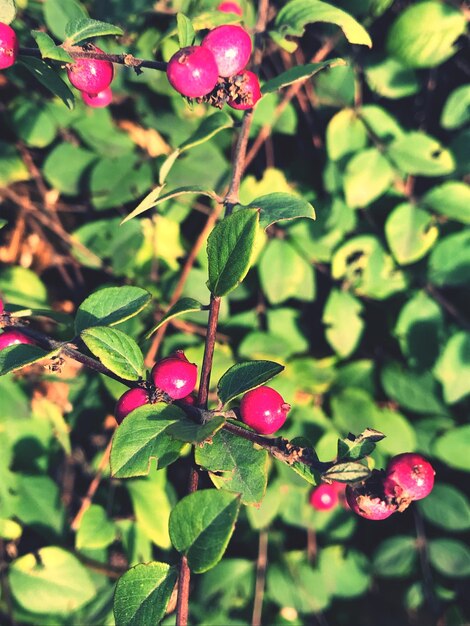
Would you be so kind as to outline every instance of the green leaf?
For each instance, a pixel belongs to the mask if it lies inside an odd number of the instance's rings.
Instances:
[[[337,463],[329,469],[322,473],[322,478],[333,481],[345,483],[352,483],[362,481],[369,477],[371,473],[368,467],[358,462],[347,462],[345,463]]]
[[[84,342],[92,353],[109,369],[122,378],[128,380],[138,380],[143,377],[144,369],[144,359],[141,351],[135,340],[123,332],[117,329],[106,327],[92,327],[85,330],[81,333],[81,337]]]
[[[15,19],[16,15],[16,5],[14,0],[0,0],[0,22],[5,24],[9,24]]]
[[[431,0],[414,4],[399,12],[388,33],[386,44],[389,53],[398,59],[406,66],[414,68],[421,68],[434,67],[439,65],[455,53],[457,49],[454,44],[457,38],[465,32],[466,20],[463,12],[445,3],[435,0]]]
[[[324,22],[335,24],[339,26],[350,43],[364,45],[371,47],[372,42],[368,33],[353,17],[344,11],[334,6],[319,0],[292,0],[281,8],[275,20],[275,27],[278,33],[285,38],[287,35],[302,36],[306,26],[311,23]]]
[[[174,438],[186,443],[200,444],[207,440],[211,443],[212,437],[225,425],[225,418],[221,416],[217,416],[212,418],[204,424],[198,424],[188,419],[181,420],[169,427],[168,432]]]
[[[16,107],[12,115],[12,119],[15,131],[18,135],[28,146],[42,148],[46,147],[55,139],[58,130],[56,121],[48,109],[44,106],[40,106],[35,102],[25,102]]]
[[[129,480],[126,481],[126,486],[129,492],[132,502],[135,517],[138,525],[152,542],[160,548],[166,550],[172,548],[168,530],[168,523],[172,507],[171,494],[165,469],[161,469],[157,472],[150,473],[148,477]]]
[[[437,483],[429,495],[418,503],[420,509],[426,520],[439,527],[452,532],[468,531],[470,528],[470,503],[466,495],[454,486],[449,484]]]
[[[378,431],[368,428],[355,438],[352,434],[346,439],[342,440],[338,440],[338,458],[343,460],[352,461],[361,459],[370,454],[375,448],[375,444],[383,439],[385,435]]]
[[[366,126],[353,109],[345,108],[340,111],[332,117],[327,127],[326,134],[326,145],[329,158],[336,161],[361,150],[367,145],[368,138]]]
[[[42,57],[65,63],[73,62],[73,58],[61,47],[55,44],[54,40],[44,32],[32,30],[31,33],[37,44],[40,50]]]
[[[22,529],[21,525],[16,522],[12,520],[0,518],[0,538],[4,539],[8,541],[15,541],[20,539],[22,534]]]
[[[96,161],[96,155],[89,151],[66,142],[60,143],[48,153],[43,166],[43,173],[49,184],[57,190],[66,195],[77,195],[80,193],[82,181],[88,170]],[[71,161],[75,164],[73,168],[68,167]]]
[[[243,280],[251,266],[255,241],[259,223],[259,212],[255,209],[242,209],[220,221],[208,237],[207,248],[209,271],[208,286],[213,295],[220,297],[226,295],[235,289]]]
[[[139,564],[127,571],[119,580],[116,586],[113,608],[116,626],[142,626],[146,624],[159,624],[165,615],[168,603],[177,579],[177,569],[165,563],[157,562]]]
[[[306,218],[315,219],[315,211],[312,205],[302,198],[288,193],[279,192],[265,195],[257,198],[244,207],[246,209],[259,209],[260,215],[259,222],[261,227],[265,229],[277,222],[287,220],[291,220],[304,217]]]
[[[457,181],[447,181],[440,185],[434,187],[425,194],[421,201],[422,204],[436,212],[449,218],[465,224],[470,224],[470,189],[468,185],[463,182]]]
[[[265,383],[284,370],[284,366],[271,361],[257,360],[259,361],[250,361],[236,364],[226,371],[217,384],[217,392],[223,406],[239,395],[257,387]]]
[[[470,85],[463,85],[453,90],[446,101],[441,116],[441,127],[448,129],[455,129],[460,127],[470,120]]]
[[[455,162],[452,153],[441,145],[436,139],[420,131],[410,132],[394,141],[388,146],[387,151],[388,156],[393,160],[398,168],[407,174],[427,176],[438,176],[448,174],[453,172],[455,168]]]
[[[185,418],[185,413],[175,405],[157,404],[141,406],[126,417],[114,434],[110,460],[112,475],[117,478],[124,478],[147,475],[150,470],[152,458],[156,461],[157,468],[165,467],[177,459],[184,444],[172,438],[167,430],[177,421]]]
[[[379,59],[375,58],[365,64],[364,71],[366,80],[370,89],[383,97],[393,99],[398,99],[410,96],[416,94],[420,89],[420,83],[416,74],[413,70],[404,66],[397,60],[390,56],[386,56]]]
[[[150,192],[141,202],[137,207],[122,220],[121,224],[123,224],[161,203],[179,196],[190,194],[203,195],[215,199],[217,198],[216,194],[211,190],[200,186],[194,185],[195,186],[181,187],[161,195],[160,194],[163,187],[160,186]]]
[[[424,257],[434,244],[439,234],[438,228],[434,224],[433,218],[424,210],[409,203],[402,203],[396,207],[389,215],[385,224],[385,232],[388,244],[392,252],[395,259],[402,265],[406,265],[417,261]]]
[[[123,35],[123,30],[117,26],[85,17],[83,18],[74,19],[68,22],[65,29],[66,35],[65,46],[76,45],[87,39],[109,35]]]
[[[470,456],[468,452],[470,444],[470,425],[465,425],[456,427],[446,432],[435,440],[433,447],[433,453],[441,460],[451,467],[459,470],[470,471]]]
[[[381,373],[381,382],[387,395],[401,406],[406,409],[422,414],[429,414],[446,415],[447,411],[437,392],[437,386],[431,372],[421,372],[411,369],[406,369],[397,363],[389,363],[383,369]]]
[[[267,470],[268,456],[265,450],[255,449],[254,444],[250,441],[226,431],[220,431],[214,438],[212,442],[197,448],[195,459],[197,464],[209,471],[210,478],[217,488],[239,494],[242,504],[256,504],[260,502],[265,494],[267,483]]]
[[[303,65],[298,65],[278,75],[274,78],[264,83],[261,90],[263,94],[272,93],[284,87],[313,76],[324,69],[348,64],[345,60],[338,58],[316,63],[310,63]]]
[[[355,550],[342,545],[328,546],[321,550],[319,557],[319,568],[322,579],[326,581],[327,591],[339,598],[351,598],[363,595],[370,586],[370,565],[364,554]]]
[[[417,437],[411,421],[397,411],[386,408],[377,409],[370,423],[372,427],[385,431],[386,437],[380,444],[380,453],[393,456],[399,454],[405,450],[415,450],[417,446]]]
[[[470,575],[470,550],[467,544],[453,539],[440,538],[430,540],[428,545],[430,561],[436,570],[445,576],[453,578],[464,578]]]
[[[191,46],[193,45],[195,38],[195,32],[190,19],[182,13],[177,13],[177,23],[179,44],[180,48]]]
[[[151,299],[151,295],[146,290],[132,286],[123,286],[119,287],[109,287],[100,289],[92,294],[84,300],[77,311],[75,322],[76,333],[80,333],[87,328],[94,326],[113,326],[135,316],[143,310],[149,303]]]
[[[470,333],[462,331],[457,333],[450,338],[445,346],[441,356],[436,365],[434,372],[436,377],[441,383],[443,387],[444,397],[447,403],[452,404],[461,400],[470,393]]]
[[[78,550],[87,549],[95,549],[107,547],[115,540],[117,530],[115,525],[108,517],[105,510],[102,506],[95,504],[91,504],[82,517],[76,538],[76,547]]]
[[[55,37],[62,41],[66,38],[66,25],[72,20],[83,18],[87,18],[87,12],[81,3],[76,0],[46,0],[43,4],[43,9],[45,22],[49,29]]]
[[[58,486],[52,479],[45,475],[36,476],[16,473],[17,481],[14,486],[15,490],[15,515],[22,523],[37,532],[49,538],[56,538],[62,535],[64,527],[65,512],[61,500]],[[36,446],[38,439],[32,437],[32,441]]]
[[[214,567],[221,559],[231,538],[240,507],[239,497],[235,494],[210,489],[193,492],[185,497],[175,505],[170,517],[170,535],[174,548],[187,557],[189,568],[196,573],[202,573]]]
[[[70,615],[70,612],[77,610],[91,600],[96,594],[95,586],[87,570],[76,557],[59,547],[49,546],[40,549],[36,552],[27,554],[13,561],[9,568],[9,582],[12,594],[16,602],[25,610],[43,615],[58,614]]]
[[[160,327],[167,323],[172,319],[193,312],[203,311],[206,308],[198,301],[193,298],[185,297],[177,301],[160,320],[157,325],[152,328],[146,335],[146,339],[150,338]]]
[[[332,289],[324,308],[322,320],[326,327],[325,335],[329,343],[340,357],[345,358],[351,355],[356,348],[361,338],[364,327],[364,321],[360,315],[363,310],[363,305],[358,299],[346,291],[340,291],[336,289]]]
[[[399,536],[391,537],[382,542],[374,553],[373,566],[375,572],[377,576],[389,578],[403,578],[409,575],[412,571],[417,559],[417,538],[400,535]]]
[[[41,59],[24,55],[20,57],[20,62],[32,73],[35,78],[53,94],[61,99],[69,109],[73,109],[75,101],[73,94],[65,82],[60,77],[57,72],[52,69]]]
[[[26,344],[14,344],[0,351],[0,376],[37,362],[45,358],[50,358],[58,352],[58,349],[48,352],[34,345]]]
[[[462,230],[464,231],[449,235],[442,239],[433,249],[429,261],[428,276],[430,281],[437,286],[465,285],[468,281],[470,265],[470,231]]]
[[[350,159],[346,167],[343,183],[346,201],[347,205],[351,208],[361,208],[367,206],[386,192],[392,184],[394,177],[394,172],[392,167],[386,158],[377,148],[373,147],[357,153]]]

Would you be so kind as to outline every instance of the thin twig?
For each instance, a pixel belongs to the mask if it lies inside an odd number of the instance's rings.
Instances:
[[[416,544],[420,560],[423,579],[423,583],[424,595],[430,611],[436,621],[440,612],[439,601],[436,595],[434,588],[432,572],[429,560],[428,547],[424,527],[423,519],[418,507],[414,507],[413,510],[415,526],[417,538]]]
[[[258,555],[256,569],[256,579],[254,601],[251,626],[261,626],[262,609],[263,605],[265,585],[268,553],[268,532],[266,529],[262,529],[259,534]]]

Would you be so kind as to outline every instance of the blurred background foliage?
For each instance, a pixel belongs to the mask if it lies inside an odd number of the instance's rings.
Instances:
[[[390,0],[335,1],[334,5],[348,11],[369,30],[374,47],[350,46],[336,25],[310,24],[301,39],[286,38],[273,5],[261,74],[264,81],[309,60],[322,45],[330,46],[329,57],[348,61],[304,82],[290,102],[283,104],[286,91],[266,95],[255,110],[252,141],[266,124],[265,140],[251,157],[240,194],[243,204],[272,191],[297,193],[314,204],[318,220],[276,224],[260,242],[258,257],[245,282],[223,301],[212,383],[238,360],[266,358],[286,364],[285,372],[272,383],[294,407],[282,435],[310,437],[322,461],[335,457],[337,438],[372,426],[387,435],[372,455],[378,468],[397,452],[418,450],[430,459],[437,471],[436,488],[426,500],[381,523],[366,522],[339,506],[330,512],[315,512],[308,503],[309,486],[273,462],[264,504],[244,509],[225,558],[213,571],[193,578],[192,622],[206,626],[250,624],[259,534],[270,542],[263,624],[330,625],[462,624],[470,622],[468,579],[470,573],[468,475],[470,468],[470,297],[470,210],[469,47],[464,9],[454,2]],[[117,66],[110,109],[88,110],[78,97],[72,110],[34,78],[33,60],[25,58],[0,75],[0,292],[7,302],[71,314],[85,297],[101,286],[132,284],[148,289],[154,297],[153,310],[120,325],[147,350],[152,342],[143,338],[167,308],[184,264],[214,206],[207,197],[179,196],[120,226],[120,221],[156,186],[163,161],[215,111],[199,103],[190,106],[170,88],[163,72],[145,70],[141,75]],[[2,623],[45,625],[112,625],[113,580],[128,566],[155,558],[175,562],[166,524],[172,505],[185,493],[187,461],[141,479],[111,480],[102,456],[114,428],[113,405],[123,386],[67,363],[61,374],[36,367],[0,378],[0,546],[3,560],[11,563],[8,584],[1,585],[0,608]],[[69,18],[84,14],[122,26],[126,35],[98,42],[106,51],[167,60],[178,47],[174,27],[177,10],[193,17],[215,9],[211,0],[99,0],[21,0],[15,26],[23,46],[33,46],[30,29],[44,28],[60,41]],[[201,185],[222,194],[227,187],[234,130],[226,127],[207,141],[182,153],[167,176],[167,190],[184,185]],[[170,323],[159,355],[184,347],[190,361],[202,362],[205,313],[197,312]],[[201,246],[182,293],[208,303],[206,254]],[[104,473],[93,501],[75,534],[69,524],[99,467]],[[40,328],[58,337],[71,337],[68,327],[40,319]],[[245,25],[254,25],[255,7],[243,1]],[[29,574],[34,550],[44,566],[39,576]],[[295,23],[285,8],[284,22]]]

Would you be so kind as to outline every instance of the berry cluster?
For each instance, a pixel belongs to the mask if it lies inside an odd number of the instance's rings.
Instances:
[[[252,108],[261,97],[259,81],[254,73],[245,69],[252,53],[252,44],[250,36],[242,27],[235,25],[222,25],[211,30],[204,38],[199,46],[195,45],[182,48],[173,55],[168,63],[167,74],[169,82],[176,91],[189,98],[200,98],[219,108],[225,103],[235,109],[245,110]]]
[[[351,509],[359,515],[367,519],[374,520],[386,519],[394,513],[404,511],[412,501],[419,500],[427,496],[433,490],[435,472],[430,463],[418,453],[404,453],[396,456],[391,459],[385,471],[374,470],[371,477],[359,485],[354,486],[348,485],[346,492],[346,499]]]
[[[96,108],[106,107],[112,101],[112,93],[110,85],[114,77],[114,71],[113,62],[91,58],[81,58],[68,65],[67,70],[68,77],[72,85],[78,89],[81,93],[83,101],[89,106]],[[101,49],[91,44],[87,44],[83,50],[99,53],[104,53]]]

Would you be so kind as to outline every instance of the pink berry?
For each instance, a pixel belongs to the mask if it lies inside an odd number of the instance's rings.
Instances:
[[[218,69],[213,55],[210,50],[201,46],[189,46],[179,50],[173,55],[168,63],[167,70],[167,76],[170,83],[174,89],[183,95],[192,98],[201,97],[211,92],[214,88],[218,79]]]
[[[346,490],[346,500],[351,509],[357,514],[369,520],[382,520],[387,518],[397,511],[397,506],[384,494],[383,473],[375,469],[371,477],[359,485],[347,485]]]
[[[256,75],[250,71],[245,71],[239,76],[242,78],[243,82],[240,88],[242,93],[232,100],[228,100],[227,104],[234,109],[243,110],[251,109],[258,101],[261,97],[261,91],[259,81]]]
[[[0,314],[1,316],[4,312],[4,303],[2,298],[0,298]]]
[[[313,508],[320,511],[325,511],[334,508],[339,502],[339,497],[337,488],[332,484],[323,483],[318,486],[311,492],[309,501]]]
[[[250,36],[242,27],[235,25],[222,25],[210,31],[203,40],[201,45],[206,49],[211,51],[215,59],[218,69],[218,74],[223,77],[230,77],[240,73],[244,69],[248,62],[252,51],[252,44]]]
[[[15,31],[8,25],[4,23],[0,23],[0,69],[5,69],[13,65],[17,59],[19,48],[19,43]]]
[[[29,337],[19,331],[14,329],[9,329],[0,334],[0,350],[4,350],[3,349],[13,345],[24,344],[36,345],[35,341]]]
[[[90,107],[95,108],[103,108],[107,106],[111,103],[113,95],[110,87],[108,87],[95,95],[87,94],[89,93],[82,92],[82,98],[85,104]]]
[[[408,501],[418,500],[426,497],[433,490],[435,471],[431,465],[424,457],[419,454],[413,453],[403,453],[392,458],[389,463],[386,470],[386,477],[384,483],[385,492],[388,496],[396,499],[399,504]]]
[[[217,7],[217,10],[221,12],[232,13],[242,16],[243,15],[243,11],[241,7],[235,2],[233,2],[229,0],[221,2]]]
[[[115,408],[115,417],[118,424],[121,424],[125,417],[131,412],[137,408],[146,404],[149,403],[149,397],[147,391],[139,387],[138,387],[127,390],[119,399]]]
[[[290,410],[290,405],[285,403],[281,395],[273,389],[267,386],[261,386],[246,393],[243,397],[240,404],[240,413],[242,421],[259,433],[268,435],[272,434],[282,427],[286,419],[288,411]]]
[[[163,359],[154,365],[151,373],[155,386],[166,393],[173,399],[182,399],[189,395],[194,390],[197,380],[197,367],[195,363],[190,363],[185,356],[183,351],[179,350],[175,354]]]
[[[114,75],[114,70],[113,65],[110,61],[87,58],[77,59],[67,67],[68,78],[73,86],[89,95],[96,95],[105,90],[112,82]],[[93,47],[93,51],[99,53],[103,53],[103,51],[97,47]]]

